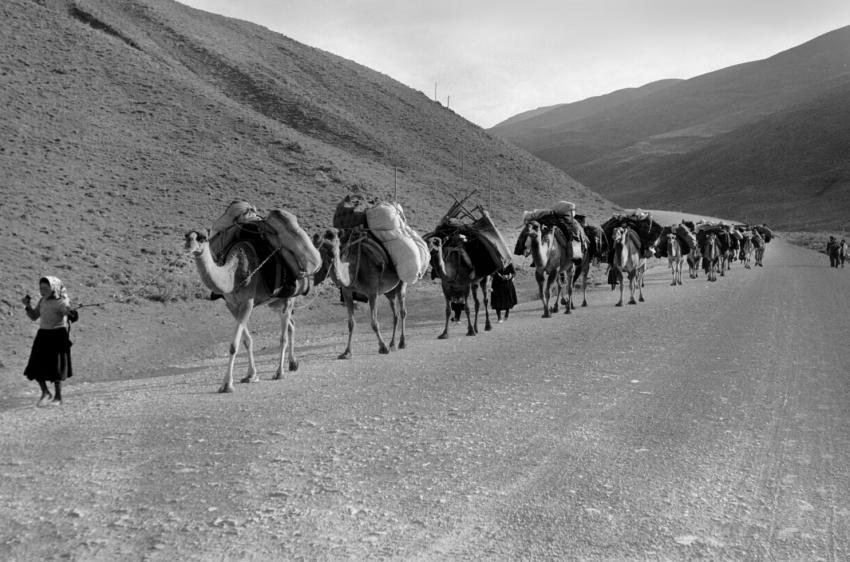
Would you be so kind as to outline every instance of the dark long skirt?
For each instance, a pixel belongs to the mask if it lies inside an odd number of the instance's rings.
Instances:
[[[68,330],[64,328],[58,329],[40,329],[36,334],[27,366],[24,371],[24,375],[30,380],[55,382],[65,380],[73,375],[70,350],[71,346]]]
[[[491,307],[495,310],[508,310],[513,308],[517,303],[517,296],[514,284],[512,280],[506,280],[494,275],[492,280]]]

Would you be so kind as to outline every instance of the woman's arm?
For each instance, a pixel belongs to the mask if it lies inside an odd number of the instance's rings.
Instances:
[[[41,299],[34,308],[28,302],[25,306],[25,311],[28,316],[31,320],[37,320],[40,316],[40,311]]]

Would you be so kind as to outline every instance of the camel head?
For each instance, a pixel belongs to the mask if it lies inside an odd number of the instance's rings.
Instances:
[[[185,236],[185,241],[184,248],[191,253],[195,255],[200,255],[204,250],[208,242],[208,230],[204,231],[205,232],[189,231]]]
[[[442,239],[437,236],[433,236],[428,239],[428,248],[430,253],[438,252],[442,249],[443,245]]]
[[[339,233],[338,229],[334,228],[330,228],[325,230],[318,242],[318,248],[326,245],[331,247],[340,245],[340,240]]]
[[[532,238],[541,238],[544,227],[536,221],[531,221],[526,224],[525,229],[527,237]]]
[[[336,228],[328,228],[320,237],[318,234],[314,236],[314,243],[322,256],[323,261],[332,262],[334,254],[338,255],[340,250],[341,244],[339,232]]]

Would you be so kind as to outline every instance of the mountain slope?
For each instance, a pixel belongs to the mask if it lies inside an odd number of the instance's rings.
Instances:
[[[7,0],[0,4],[0,102],[6,110],[0,126],[0,171],[3,175],[0,234],[3,238],[0,304],[6,311],[17,310],[23,291],[33,292],[38,277],[50,272],[64,278],[79,302],[148,295],[164,285],[194,282],[197,276],[181,250],[183,233],[190,228],[208,227],[233,198],[249,200],[264,211],[280,206],[292,210],[309,233],[330,226],[334,207],[344,195],[355,191],[390,200],[398,169],[398,198],[414,228],[430,230],[452,201],[450,197],[478,187],[480,202],[487,203],[487,185],[492,185],[492,215],[508,236],[520,221],[522,207],[542,206],[563,198],[575,199],[589,215],[603,218],[614,206],[574,181],[571,177],[475,126],[422,94],[363,66],[291,40],[259,26],[198,11],[168,0],[113,1],[109,0]]]
[[[643,166],[616,166],[607,170],[604,179],[629,188],[621,192],[620,199],[624,204],[637,206],[650,199],[658,201],[675,201],[676,207],[702,209],[705,213],[745,220],[750,218],[767,221],[776,227],[789,230],[824,229],[848,226],[847,210],[850,206],[850,134],[847,129],[850,118],[850,79],[810,102],[794,106],[715,138],[706,146],[687,154],[674,154],[658,158]]]
[[[533,120],[512,121],[506,138],[570,173],[588,186],[623,205],[663,208],[680,207],[695,212],[719,213],[726,216],[740,214],[735,198],[727,199],[709,209],[682,206],[696,203],[700,198],[688,183],[670,187],[671,162],[681,165],[676,155],[719,154],[715,141],[732,138],[725,135],[768,118],[784,119],[776,116],[786,111],[796,112],[808,110],[820,113],[818,98],[841,86],[850,78],[850,27],[844,27],[764,60],[734,66],[674,84],[645,96],[630,100],[577,120],[558,120],[558,113],[568,111],[568,107],[553,109],[547,117],[559,125],[540,131]],[[761,151],[761,157],[773,161],[768,167],[781,167],[786,157],[783,139],[760,136],[749,139],[756,144],[745,148],[745,131],[734,136],[738,149],[747,152]],[[799,200],[790,192],[761,190],[760,195],[768,204],[762,216],[763,220],[778,220],[783,212],[782,205],[796,205]],[[737,182],[738,172],[723,173],[727,164],[736,160],[725,158],[703,164],[735,192],[746,186]],[[820,139],[809,134],[810,144],[797,146],[798,154],[804,161],[818,157],[810,151],[822,143],[831,144],[830,138]],[[788,170],[786,184],[802,183],[793,170]],[[818,184],[812,187],[817,191],[825,186]],[[810,219],[816,219],[814,206]]]

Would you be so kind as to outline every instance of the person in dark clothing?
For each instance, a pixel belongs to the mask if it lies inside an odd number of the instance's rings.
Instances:
[[[504,320],[508,319],[510,311],[518,302],[515,287],[513,282],[516,272],[513,263],[511,263],[493,275],[491,289],[491,306],[496,311],[498,323],[503,322],[502,313],[504,311]]]
[[[72,370],[69,333],[69,320],[76,318],[76,312],[71,308],[70,301],[63,283],[57,277],[42,277],[39,282],[40,299],[33,308],[30,296],[26,295],[23,300],[28,317],[33,320],[40,319],[40,326],[32,346],[31,353],[24,374],[29,380],[36,380],[42,392],[38,405],[62,405],[61,382],[72,376]],[[53,382],[55,394],[51,395],[46,382]]]

